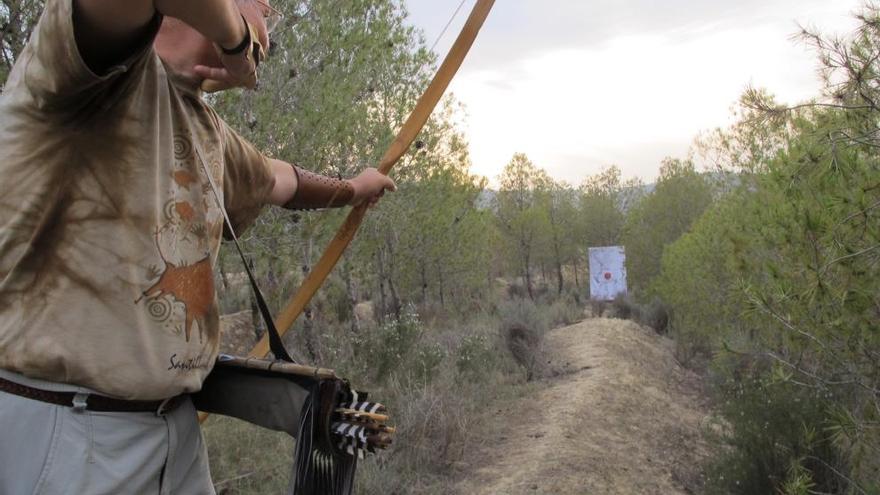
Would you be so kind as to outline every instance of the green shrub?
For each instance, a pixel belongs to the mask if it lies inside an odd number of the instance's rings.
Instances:
[[[404,308],[399,319],[389,318],[380,326],[366,329],[356,337],[355,347],[355,359],[364,366],[377,381],[381,382],[387,379],[390,374],[408,362],[414,360],[414,352],[424,330],[420,319],[413,306],[409,305]],[[416,363],[417,368],[425,368]],[[414,361],[419,361],[420,355]]]
[[[548,320],[551,327],[555,327],[563,325],[571,325],[583,319],[583,310],[582,306],[571,299],[565,297],[558,299],[549,306],[548,310]]]
[[[623,319],[627,319],[637,321],[641,320],[641,308],[635,301],[631,295],[619,294],[611,303],[614,318]]]
[[[655,298],[650,304],[642,308],[641,315],[641,319],[640,323],[651,328],[658,334],[665,335],[668,331],[670,316],[670,308],[660,300]]]
[[[409,361],[408,365],[412,372],[412,376],[417,380],[421,382],[428,382],[433,378],[438,367],[447,355],[446,349],[438,343],[421,343],[417,347],[413,355]]]
[[[536,305],[527,299],[508,303],[504,303],[500,309],[502,317],[501,328],[501,334],[507,348],[514,359],[526,372],[526,379],[530,380],[542,374],[544,368],[543,349],[543,343],[544,337],[550,325],[547,313],[540,311]]]
[[[589,304],[590,311],[591,317],[598,318],[603,317],[608,306],[608,304],[606,301],[595,299],[590,299]]]
[[[353,316],[353,309],[350,298],[343,281],[334,277],[330,277],[323,287],[320,293],[320,297],[316,299],[314,304],[318,306],[322,312],[333,316],[337,322],[345,322],[350,320]]]
[[[459,374],[471,381],[478,381],[483,373],[494,367],[497,354],[496,350],[486,335],[475,334],[465,336],[462,340],[457,350],[456,356],[456,368]]]
[[[291,472],[294,448],[294,440],[286,433],[270,431],[236,419],[217,415],[213,415],[201,426],[209,454],[211,471],[217,494],[256,495],[267,493],[283,493],[287,486]]]
[[[751,376],[733,377],[719,388],[718,406],[720,417],[714,436],[718,450],[708,470],[708,493],[737,495],[768,494],[782,494],[818,493],[847,493],[846,480],[837,474],[849,471],[827,432],[829,404],[828,397],[815,391],[787,382]]]
[[[544,312],[532,301],[525,299],[523,300],[507,301],[500,304],[498,309],[501,320],[502,326],[505,327],[516,325],[526,328],[540,338],[549,330],[550,326],[548,315]]]

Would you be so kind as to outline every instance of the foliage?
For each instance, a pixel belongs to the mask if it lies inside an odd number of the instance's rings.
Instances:
[[[414,307],[410,305],[403,310],[400,318],[390,318],[378,327],[366,330],[354,339],[355,355],[356,362],[363,367],[366,374],[373,376],[375,381],[382,383],[397,369],[406,368],[413,373],[412,378],[419,381],[429,381],[434,370],[445,357],[445,349],[423,338],[425,329]]]
[[[497,355],[496,350],[488,336],[479,334],[464,336],[457,351],[456,362],[456,368],[460,374],[470,380],[475,379],[483,370],[487,362],[491,362],[495,360]]]
[[[697,142],[697,153],[716,170],[703,174],[691,160],[666,159],[654,189],[623,179],[619,168],[611,166],[574,187],[554,180],[525,154],[515,153],[499,178],[500,188],[492,199],[485,180],[471,174],[468,147],[457,120],[462,111],[453,98],[446,99],[393,173],[400,189],[369,214],[357,238],[329,282],[298,323],[294,343],[309,359],[361,378],[398,414],[402,444],[381,463],[369,463],[360,482],[366,492],[411,493],[438,491],[433,481],[466,444],[471,417],[501,385],[541,375],[543,337],[550,326],[579,320],[588,246],[625,244],[631,290],[646,306],[628,298],[615,302],[616,310],[675,337],[680,361],[710,371],[719,405],[719,458],[713,469],[713,489],[726,493],[876,493],[880,454],[880,193],[880,63],[880,8],[868,4],[859,15],[861,26],[851,38],[830,38],[805,30],[801,37],[818,51],[825,88],[821,99],[791,108],[779,105],[765,90],[749,89],[743,96],[734,126],[707,134]],[[366,166],[376,164],[427,83],[436,61],[420,33],[405,24],[406,12],[402,0],[278,1],[286,22],[276,34],[270,60],[261,67],[261,89],[256,92],[231,91],[210,98],[227,121],[267,154],[324,173],[349,176]],[[293,213],[276,209],[266,212],[244,240],[274,309],[299,285],[342,220],[341,212]],[[253,434],[222,422],[208,433],[220,486],[234,492],[279,491],[283,475],[274,464],[251,462],[243,451],[218,448],[224,433],[281,451],[278,439]],[[3,82],[35,23],[43,2],[4,0],[0,12]],[[219,260],[221,306],[228,312],[247,304],[236,256],[224,248]],[[358,321],[354,309],[360,302],[371,304],[377,321]],[[523,298],[499,304],[499,282]]]
[[[271,431],[237,419],[221,416],[212,416],[202,427],[208,452],[215,489],[218,494],[257,495],[268,493],[283,493],[287,488],[293,461],[294,441],[287,433]]]
[[[495,209],[497,222],[505,242],[504,247],[513,264],[512,268],[521,275],[530,298],[534,301],[533,266],[537,251],[537,244],[542,236],[545,225],[546,210],[540,208],[539,199],[548,186],[549,178],[543,170],[535,166],[525,154],[516,153],[506,167],[500,177],[500,188],[496,197]]]
[[[630,320],[654,330],[658,334],[667,334],[670,316],[670,311],[667,304],[658,299],[654,299],[650,303],[642,304],[629,295],[620,294],[611,302],[594,300],[591,301],[591,310],[594,317],[607,317]]]
[[[834,473],[834,464],[840,466],[840,462],[829,463],[828,460],[837,459],[838,452],[827,432],[823,429],[828,397],[786,382],[776,383],[748,376],[723,386],[718,410],[725,420],[717,428],[719,439],[726,447],[713,461],[708,471],[708,493],[731,494],[783,493],[793,495],[801,493],[846,493],[846,483]]]
[[[519,365],[524,369],[527,381],[542,375],[545,361],[543,354],[544,337],[549,327],[549,319],[546,314],[539,310],[536,305],[529,300],[523,300],[506,302],[501,308],[502,321],[500,330],[508,350]]]
[[[556,300],[549,304],[548,311],[550,326],[553,327],[569,325],[579,322],[584,318],[584,310],[583,306],[571,297],[556,298]]]
[[[4,84],[15,61],[27,42],[43,8],[43,0],[3,0],[0,4],[0,48],[0,85]]]
[[[740,123],[706,142],[721,166],[738,177],[725,198],[713,205],[688,233],[665,251],[661,273],[652,286],[674,308],[673,331],[688,354],[715,355],[716,362],[763,363],[754,374],[742,374],[741,366],[721,367],[719,381],[733,380],[734,386],[719,387],[723,418],[733,428],[726,438],[734,447],[720,469],[756,484],[741,493],[776,491],[786,493],[869,493],[878,489],[876,476],[880,449],[880,339],[876,330],[880,314],[880,182],[878,102],[880,92],[871,81],[880,55],[880,9],[869,4],[860,15],[861,26],[851,38],[829,38],[805,30],[803,37],[817,49],[826,83],[824,99],[789,108],[779,105],[766,92],[750,88],[743,97]],[[787,417],[791,426],[775,425],[762,434],[753,429],[766,417],[768,405],[777,417]],[[762,443],[764,435],[785,448],[776,450]]]
[[[612,166],[598,173],[585,179],[579,190],[580,194],[579,208],[577,214],[581,239],[584,246],[593,247],[614,246],[620,243],[626,216],[626,212],[634,203],[632,193],[642,190],[642,184],[636,179],[629,181],[623,181],[620,169],[616,166]]]
[[[747,201],[748,196],[730,195],[717,202],[694,224],[693,229],[664,250],[660,274],[652,281],[651,292],[661,295],[663,301],[674,309],[670,323],[672,335],[676,338],[677,357],[681,362],[700,368],[712,357],[713,350],[719,348],[725,335],[743,333],[746,329],[740,322],[740,315],[744,307],[744,297],[736,291],[739,283],[733,258],[734,245],[733,232],[741,231],[738,226],[740,218],[737,214]]]
[[[627,255],[627,278],[632,291],[637,294],[646,290],[651,280],[659,273],[663,248],[677,239],[689,229],[691,225],[709,205],[712,200],[712,187],[706,177],[697,172],[692,162],[673,159],[666,159],[660,169],[660,175],[654,189],[629,211],[624,228],[623,240]]]

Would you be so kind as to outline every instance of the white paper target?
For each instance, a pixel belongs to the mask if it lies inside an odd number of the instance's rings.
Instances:
[[[621,294],[627,294],[627,289],[625,259],[625,251],[623,246],[615,246],[611,247],[601,247],[589,248],[590,299],[609,301]]]

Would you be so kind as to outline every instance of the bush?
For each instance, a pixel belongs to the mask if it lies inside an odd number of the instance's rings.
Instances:
[[[356,362],[363,363],[367,371],[380,383],[386,381],[391,374],[404,368],[413,379],[427,380],[446,355],[445,349],[433,342],[423,342],[424,327],[413,305],[408,305],[403,310],[399,319],[390,318],[383,324],[375,328],[367,328],[357,337],[354,345]]]
[[[457,350],[456,365],[458,373],[466,377],[471,381],[477,381],[479,377],[486,369],[491,367],[496,358],[497,352],[493,345],[485,335],[475,334],[465,336],[462,340]]]
[[[526,371],[526,379],[530,381],[543,373],[543,344],[544,336],[549,327],[548,317],[539,311],[535,304],[527,300],[521,300],[514,303],[504,303],[500,309],[502,317],[501,332],[506,346],[515,360]]]
[[[809,389],[787,382],[774,381],[758,377],[732,379],[721,388],[719,433],[714,435],[718,453],[708,470],[708,493],[749,495],[754,494],[848,493],[845,479],[835,474],[849,471],[826,431],[829,402],[827,397]]]
[[[602,317],[605,313],[606,308],[608,307],[608,302],[596,299],[590,299],[589,304],[590,311],[591,317],[598,318]]]
[[[578,322],[583,319],[583,308],[573,300],[568,298],[562,298],[552,303],[548,309],[548,319],[551,326],[555,327],[563,325],[570,325]]]
[[[511,282],[507,287],[507,296],[512,299],[521,299],[525,298],[529,296],[528,292],[525,286],[517,282]]]
[[[657,333],[664,336],[668,331],[670,316],[670,308],[658,299],[654,299],[651,303],[640,311],[642,317],[640,323],[651,328]]]
[[[315,299],[314,304],[323,314],[332,315],[337,322],[346,322],[350,320],[354,317],[352,304],[343,281],[334,277],[330,277],[322,289],[320,297]]]
[[[255,495],[267,493],[283,493],[287,486],[291,472],[294,447],[294,441],[288,434],[268,430],[233,418],[217,415],[213,415],[202,425],[202,429],[210,458],[210,466],[217,495]]]
[[[612,317],[620,319],[628,319],[638,321],[641,319],[641,308],[630,295],[620,294],[610,303],[613,311]]]

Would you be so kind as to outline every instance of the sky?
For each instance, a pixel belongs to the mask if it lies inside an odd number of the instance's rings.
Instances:
[[[734,104],[748,85],[769,89],[781,102],[796,103],[819,95],[821,89],[815,53],[803,43],[792,39],[802,25],[828,33],[847,34],[857,25],[851,14],[861,8],[861,0],[497,0],[470,53],[449,88],[466,109],[460,125],[469,141],[474,173],[488,177],[493,184],[514,153],[522,152],[553,177],[575,185],[612,164],[619,166],[625,176],[653,181],[665,156],[686,158],[695,137],[702,132],[729,125]],[[423,31],[428,47],[433,44],[461,1],[457,0],[406,0],[410,23]],[[442,60],[461,28],[476,0],[467,0],[434,50]]]

